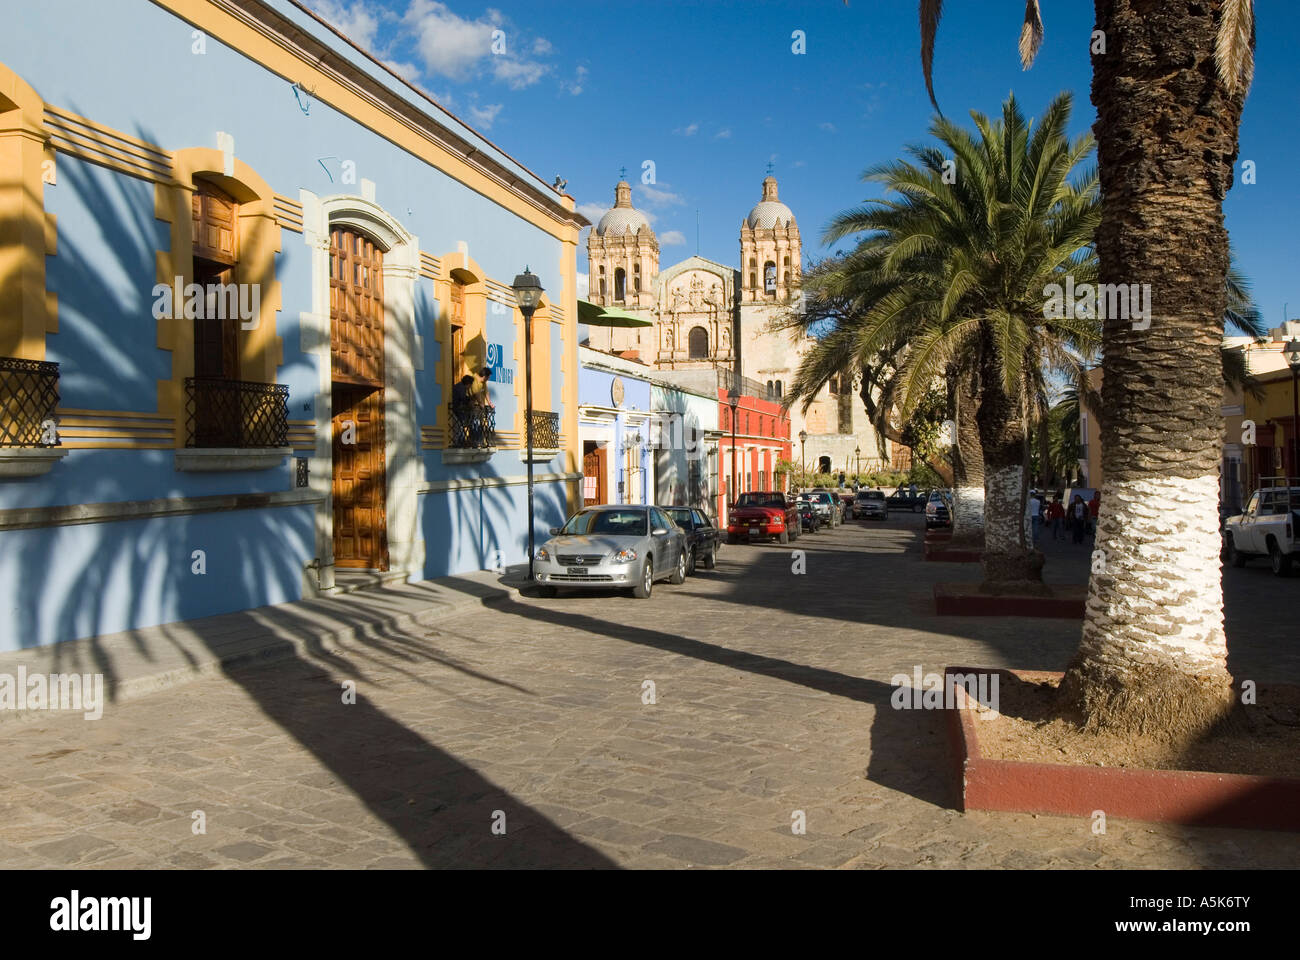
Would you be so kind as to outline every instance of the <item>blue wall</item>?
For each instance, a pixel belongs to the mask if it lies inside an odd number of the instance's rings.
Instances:
[[[555,265],[542,282],[557,295],[564,247],[559,241],[316,99],[304,116],[288,82],[209,35],[205,55],[192,53],[192,27],[145,0],[109,3],[48,0],[6,8],[3,58],[46,102],[170,150],[216,146],[217,130],[233,135],[236,155],[279,193],[296,200],[301,188],[322,196],[360,193],[362,177],[376,183],[376,200],[435,257],[455,252],[460,242],[489,276],[507,284],[524,265]],[[0,532],[0,651],[207,615],[301,598],[303,568],[316,553],[310,506],[300,506]],[[157,382],[171,377],[171,354],[157,347],[157,321],[151,316],[156,252],[169,248],[169,226],[154,217],[154,184],[59,154],[57,184],[45,186],[46,210],[57,218],[57,253],[47,259],[47,288],[58,297],[58,332],[47,336],[47,358],[60,363],[61,407],[157,413]],[[264,471],[202,474],[176,472],[172,450],[73,450],[44,477],[0,481],[0,509],[291,490],[291,464]],[[498,548],[507,564],[526,559],[526,487],[515,485],[419,496],[416,538],[426,539],[426,577],[490,567]],[[276,322],[284,353],[275,378],[290,387],[289,419],[312,419],[320,378],[316,358],[302,353],[298,316],[311,310],[311,252],[301,234],[283,230],[275,271],[284,297]],[[413,398],[418,423],[433,424],[436,408],[448,402],[434,380],[443,347],[434,338],[437,309],[432,280],[417,279],[415,329],[424,339],[425,355]],[[440,451],[424,451],[422,479],[430,481],[520,476],[526,470],[517,450],[501,452],[482,465],[443,465]],[[537,526],[542,531],[564,519],[564,485],[542,484],[537,487]],[[561,330],[550,323],[552,396],[535,398],[535,406],[563,413],[561,361]],[[515,327],[509,312],[495,314],[488,306],[486,338],[514,351]],[[356,63],[359,56],[287,3],[275,6]],[[512,424],[517,403],[510,386],[492,386],[500,423]],[[468,130],[457,130],[506,165],[518,166]],[[190,573],[195,548],[207,552],[207,575]],[[355,163],[356,184],[341,183],[343,160]],[[564,458],[534,465],[539,473],[562,471]]]

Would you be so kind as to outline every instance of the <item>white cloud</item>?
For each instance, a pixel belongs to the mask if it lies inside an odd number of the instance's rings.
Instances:
[[[456,80],[466,80],[472,76],[474,67],[483,57],[491,55],[492,33],[501,25],[501,15],[495,11],[489,11],[487,18],[474,21],[461,18],[438,0],[413,0],[403,20],[414,35],[417,49],[429,72]]]
[[[644,203],[654,206],[666,206],[681,205],[686,202],[681,196],[668,190],[660,190],[653,186],[637,184],[636,188],[638,199]]]
[[[576,211],[594,224],[598,221],[609,208],[609,205],[589,202],[576,205]]]
[[[385,59],[384,64],[404,79],[413,84],[418,83],[422,73],[421,69],[417,65],[407,62],[399,62]]]
[[[819,129],[826,132],[836,132],[836,128],[834,124],[829,122],[823,122],[819,124]]]
[[[307,0],[307,5],[312,11],[332,25],[355,43],[373,52],[380,17],[369,10],[367,4],[360,0],[349,4],[346,0]]]
[[[543,37],[539,37],[534,40],[533,47],[533,53],[536,55],[545,55],[552,52],[553,47],[549,40]]]
[[[732,136],[732,132],[730,128],[724,128],[715,135],[714,139],[728,139]]]
[[[587,299],[589,295],[589,275],[586,273],[576,273],[576,285],[577,295],[579,299]]]
[[[475,105],[469,107],[472,125],[484,131],[490,130],[496,118],[503,108],[503,104],[498,103],[485,106],[481,108]]]
[[[674,230],[670,230],[658,235],[658,239],[661,245],[669,246],[686,244],[686,238],[682,232]]]
[[[795,168],[798,168],[806,166],[806,162],[803,160],[797,160],[790,165]]]
[[[698,132],[699,127],[699,123],[692,123],[687,126],[676,128],[673,132],[674,134],[688,137],[693,136]]]
[[[560,85],[562,89],[574,96],[578,96],[583,92],[585,79],[589,72],[587,67],[580,65],[575,70],[574,80],[571,82],[561,80]]]
[[[508,59],[502,55],[493,58],[493,72],[495,79],[506,83],[513,90],[521,90],[533,85],[551,70],[551,66],[532,61]]]

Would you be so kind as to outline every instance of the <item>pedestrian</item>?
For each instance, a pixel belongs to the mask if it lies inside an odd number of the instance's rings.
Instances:
[[[452,412],[453,416],[452,433],[452,446],[468,446],[470,435],[470,424],[472,420],[472,398],[474,379],[472,375],[466,374],[454,385],[452,393]]]
[[[1089,529],[1089,534],[1095,531],[1099,512],[1100,498],[1100,491],[1096,490],[1088,504],[1090,516]]]
[[[1030,520],[1031,524],[1032,546],[1037,547],[1043,522],[1042,511],[1042,502],[1035,491],[1031,491],[1026,504],[1026,515]]]
[[[470,432],[471,446],[481,449],[494,441],[493,424],[489,413],[495,409],[491,400],[488,384],[492,369],[485,367],[478,372],[478,378],[471,388],[470,416],[471,428]]]
[[[1052,537],[1054,541],[1064,540],[1063,522],[1065,515],[1065,510],[1061,502],[1061,498],[1057,495],[1048,506],[1046,512],[1046,519],[1051,522]]]
[[[1075,494],[1071,502],[1069,513],[1072,531],[1072,538],[1074,545],[1083,543],[1088,524],[1089,510],[1088,506],[1079,494]]]

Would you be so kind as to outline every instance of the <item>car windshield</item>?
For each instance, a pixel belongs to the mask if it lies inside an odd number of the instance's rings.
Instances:
[[[885,499],[885,494],[881,491],[862,491],[858,493],[857,498],[861,500],[876,500]]]
[[[566,523],[561,532],[568,535],[590,535],[645,536],[647,532],[646,512],[642,510],[590,510],[581,512],[573,517]]]
[[[779,494],[759,493],[743,493],[737,501],[737,507],[772,507],[783,508],[785,504],[783,496]]]
[[[688,509],[667,509],[665,512],[681,529],[688,530],[692,529],[692,522],[691,511]]]

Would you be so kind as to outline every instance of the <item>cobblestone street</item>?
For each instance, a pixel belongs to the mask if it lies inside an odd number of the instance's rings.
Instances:
[[[676,587],[660,583],[646,602],[622,594],[510,599],[456,619],[315,656],[244,668],[109,706],[99,722],[65,714],[0,723],[0,867],[356,868],[443,867],[1098,867],[1295,867],[1300,840],[1292,834],[1186,828],[1111,820],[1104,836],[1093,836],[1090,820],[960,812],[940,713],[890,709],[890,676],[954,664],[1062,670],[1078,639],[1078,621],[939,618],[932,613],[929,590],[935,581],[975,578],[974,566],[924,563],[920,552],[921,518],[907,515],[871,527],[852,522],[785,548],[767,544],[724,547],[718,566]],[[1256,565],[1225,571],[1234,675],[1300,683],[1300,653],[1277,612],[1293,606],[1300,578],[1279,581]],[[1048,543],[1050,580],[1079,582],[1086,574],[1085,548]],[[791,550],[807,550],[807,575],[791,574]],[[344,703],[344,681],[356,682],[356,704]],[[806,817],[806,834],[791,832],[796,810]],[[646,681],[653,681],[655,703],[643,702]]]

